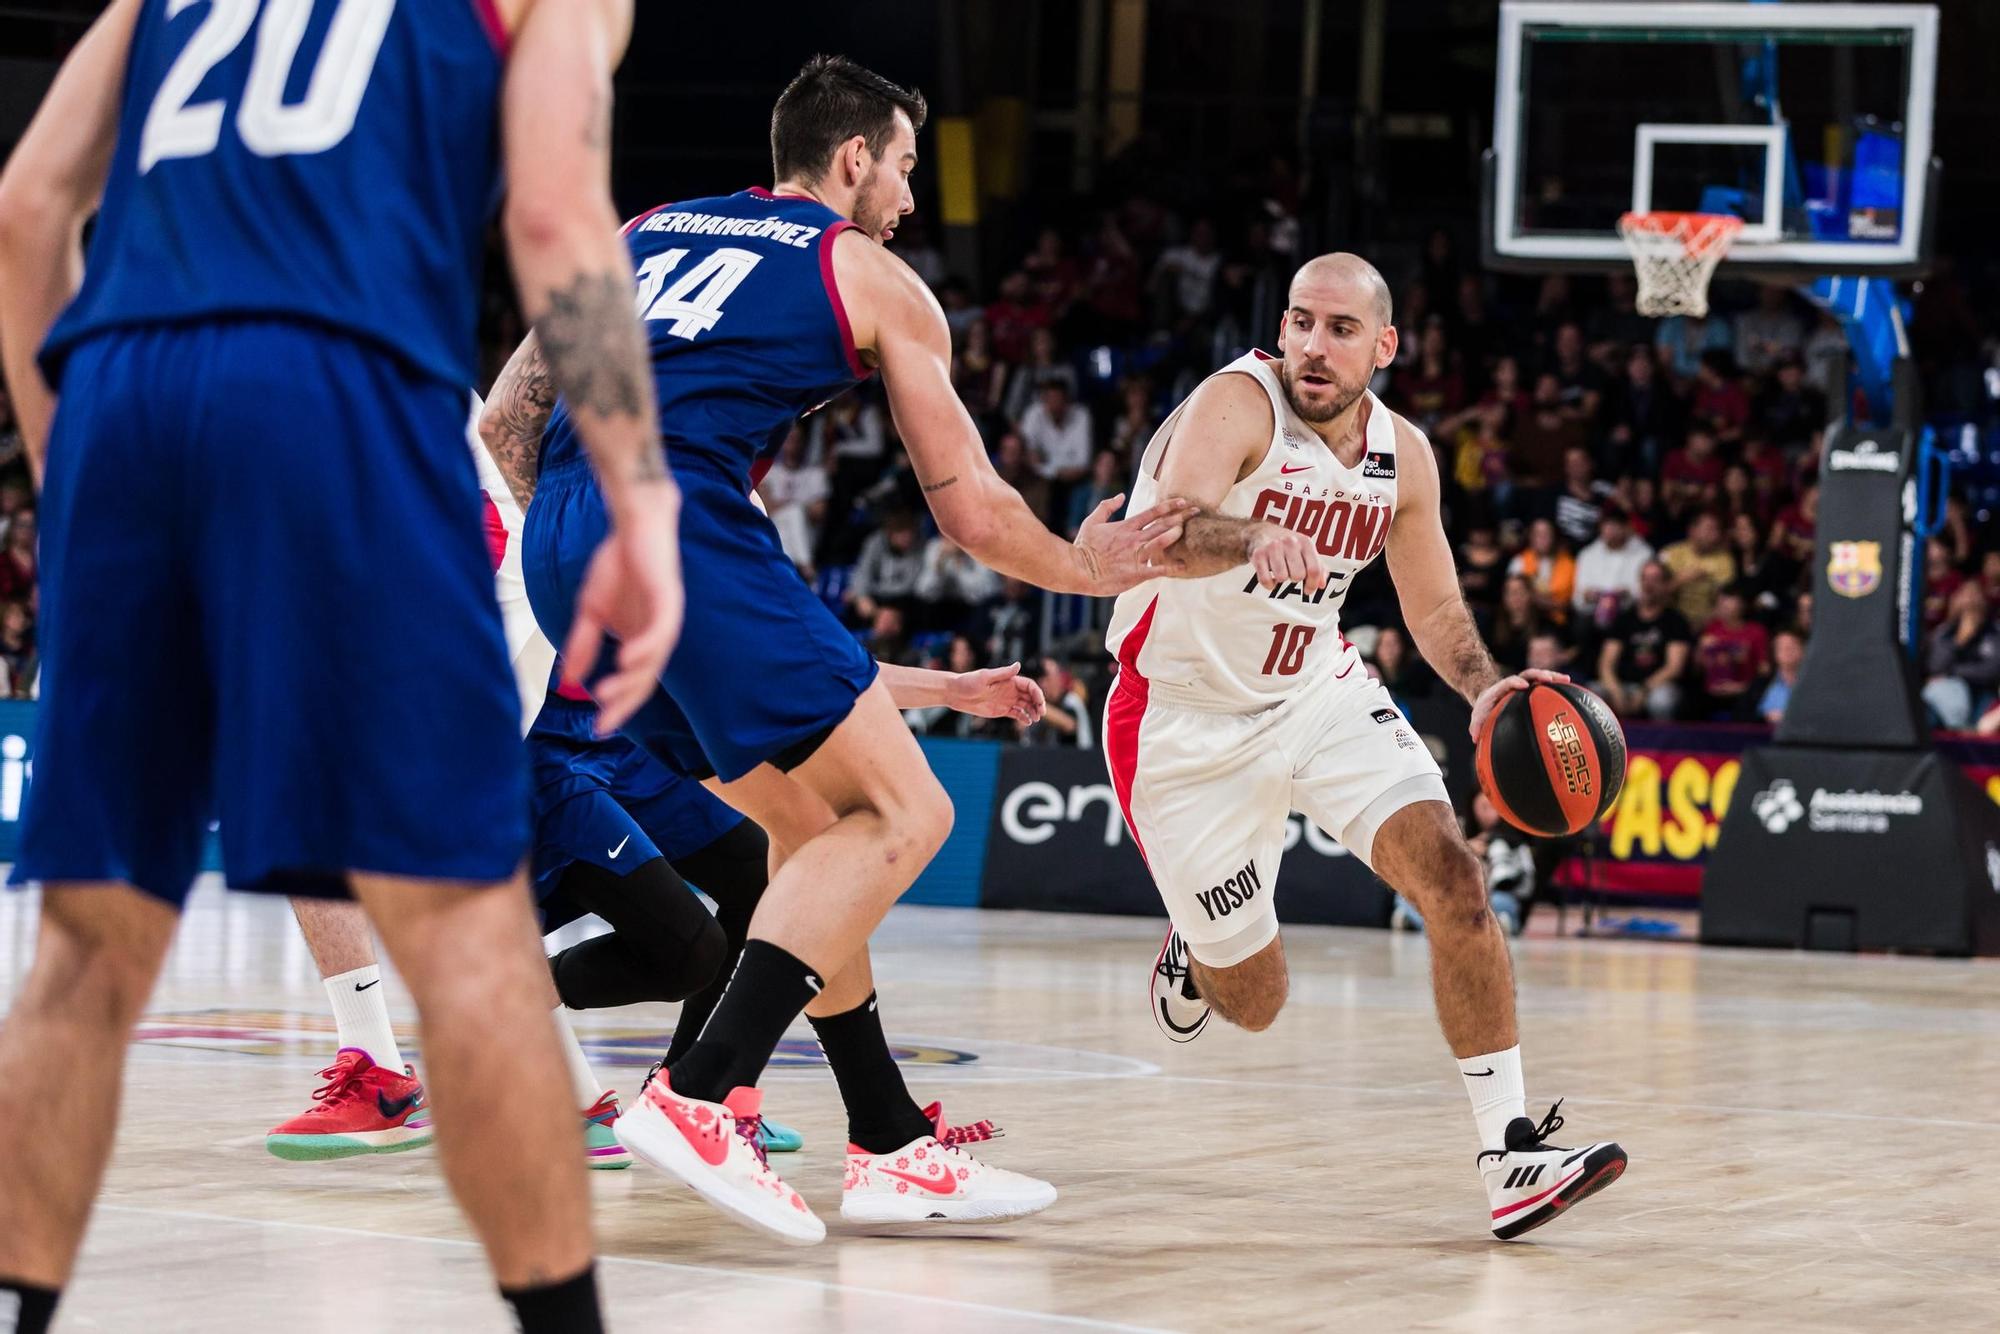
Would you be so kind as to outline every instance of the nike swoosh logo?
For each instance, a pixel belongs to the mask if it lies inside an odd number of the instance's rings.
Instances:
[[[805,976],[804,980],[814,996],[818,996],[823,991],[823,984],[821,980],[808,972]]]
[[[884,1167],[878,1168],[884,1175],[903,1180],[935,1194],[948,1195],[955,1193],[958,1188],[958,1180],[948,1167],[940,1163],[934,1172],[928,1175],[917,1175]]]
[[[1296,472],[1311,470],[1313,465],[1281,465],[1281,475],[1290,475]]]
[[[1495,1070],[1490,1067],[1486,1070],[1477,1072],[1463,1072],[1469,1077],[1482,1077],[1494,1075]]]
[[[378,985],[381,979],[379,977],[375,980],[365,984],[354,984],[354,991],[359,992],[364,991],[376,985]]]
[[[710,1166],[720,1166],[728,1156],[728,1146],[725,1135],[720,1131],[719,1120],[705,1109],[700,1109],[691,1117],[679,1099],[668,1095],[662,1095],[649,1088],[647,1101],[671,1122],[695,1152]]]
[[[392,1100],[378,1090],[377,1098],[378,1110],[385,1119],[393,1121],[415,1107],[421,1101],[421,1092],[414,1092],[400,1099]]]
[[[620,854],[629,841],[629,833],[616,847],[608,850],[608,856],[615,860]]]

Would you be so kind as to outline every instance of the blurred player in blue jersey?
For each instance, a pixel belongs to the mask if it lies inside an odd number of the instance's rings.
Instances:
[[[726,799],[761,823],[784,858],[757,912],[734,976],[698,1041],[650,1082],[618,1128],[633,1153],[683,1179],[731,1216],[795,1244],[821,1240],[825,1226],[754,1150],[759,1077],[785,1028],[805,1009],[839,1077],[852,1140],[841,1212],[851,1222],[998,1220],[1044,1209],[1056,1196],[1049,1185],[990,1168],[937,1141],[896,1070],[877,1019],[864,942],[944,841],[953,812],[870,659],[799,577],[749,490],[797,418],[880,370],[896,422],[941,530],[985,565],[1055,591],[1108,595],[1162,572],[1150,563],[1180,535],[1179,506],[1109,522],[1119,498],[1098,509],[1071,544],[1051,532],[997,475],[950,381],[950,332],[929,288],[883,245],[907,212],[924,100],[841,57],[812,60],[780,97],[771,120],[775,187],[662,207],[627,227],[630,267],[651,350],[662,422],[683,491],[682,540],[688,593],[686,630],[655,692],[626,725],[633,738],[693,773],[713,772]],[[550,349],[534,336],[515,355],[490,394],[481,431],[518,494],[540,474],[523,533],[524,574],[537,617],[554,639],[577,635],[569,610],[611,516],[578,453],[574,418],[541,369]]]
[[[679,626],[677,491],[667,469],[608,189],[609,68],[628,37],[631,0],[346,0],[330,7],[287,0],[114,0],[67,62],[0,179],[0,354],[32,453],[42,460],[43,695],[16,875],[44,886],[38,954],[0,1037],[0,1140],[38,1150],[0,1155],[0,1292],[23,1331],[44,1329],[73,1263],[112,1139],[127,1039],[168,946],[210,816],[219,817],[229,879],[244,888],[356,895],[410,981],[422,1017],[445,1171],[524,1330],[596,1330],[598,1321],[585,1184],[520,863],[527,846],[527,781],[462,426],[472,375],[484,230],[507,181],[504,228],[525,311],[575,415],[615,523],[578,595],[579,659],[588,664],[608,629],[620,656],[596,696],[614,724],[651,691]],[[86,266],[79,238],[93,208],[98,218]]]

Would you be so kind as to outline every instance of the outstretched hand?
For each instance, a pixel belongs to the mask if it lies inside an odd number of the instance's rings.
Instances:
[[[1032,725],[1044,715],[1046,704],[1043,692],[1034,678],[1022,676],[1020,662],[1001,667],[956,674],[947,687],[946,703],[952,710],[980,717],[1010,719],[1024,725]]]
[[[1117,523],[1109,519],[1126,500],[1122,493],[1102,501],[1079,528],[1075,541],[1091,571],[1092,592],[1101,596],[1119,593],[1149,579],[1178,572],[1183,563],[1165,557],[1166,550],[1180,540],[1186,520],[1199,511],[1193,502],[1176,496]]]
[[[1518,690],[1526,690],[1533,684],[1567,684],[1571,678],[1566,674],[1540,669],[1526,669],[1520,673],[1502,678],[1482,692],[1473,704],[1470,725],[1470,733],[1476,741],[1488,715],[1498,708],[1508,694]]]

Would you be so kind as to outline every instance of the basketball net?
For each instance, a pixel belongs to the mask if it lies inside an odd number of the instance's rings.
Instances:
[[[1699,317],[1707,315],[1709,285],[1717,266],[1744,225],[1742,219],[1728,215],[1674,212],[1627,213],[1620,218],[1619,231],[1633,258],[1638,278],[1637,311],[1648,316],[1689,315]]]

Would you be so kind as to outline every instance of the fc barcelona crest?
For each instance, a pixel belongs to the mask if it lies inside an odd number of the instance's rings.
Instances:
[[[1851,598],[1862,598],[1874,592],[1880,584],[1882,573],[1879,541],[1842,541],[1831,543],[1827,571],[1829,585],[1835,593]]]

